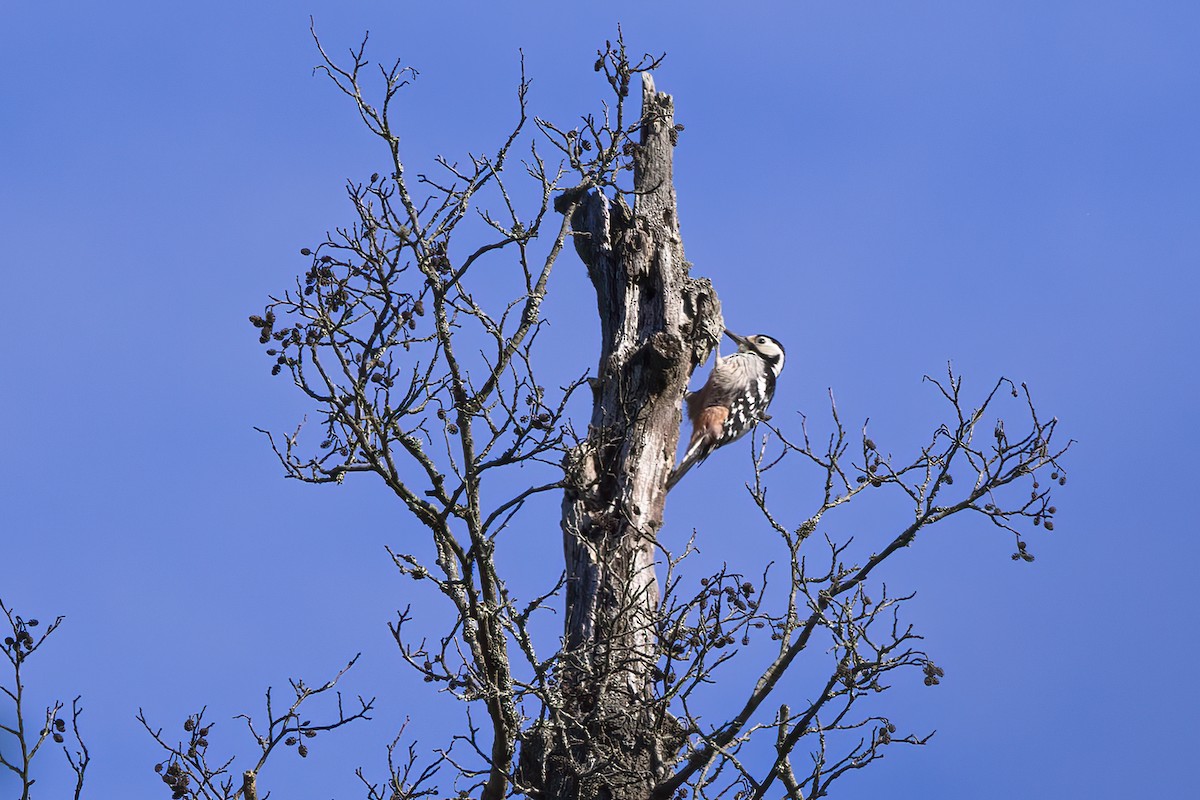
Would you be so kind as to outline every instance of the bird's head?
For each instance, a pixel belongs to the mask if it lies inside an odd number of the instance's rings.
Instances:
[[[784,347],[776,340],[770,336],[763,334],[758,334],[746,337],[740,336],[726,329],[724,334],[738,344],[738,352],[748,352],[756,354],[766,362],[777,378],[783,369],[785,357]]]

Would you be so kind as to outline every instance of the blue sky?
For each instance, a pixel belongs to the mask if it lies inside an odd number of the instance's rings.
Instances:
[[[278,798],[361,797],[352,767],[380,771],[384,746],[406,715],[425,746],[439,745],[455,720],[400,663],[384,624],[408,601],[435,618],[437,598],[417,595],[390,570],[383,548],[417,535],[403,511],[371,480],[317,488],[286,481],[254,426],[289,428],[308,410],[261,352],[245,318],[306,268],[297,250],[349,218],[342,183],[380,169],[384,155],[329,84],[314,76],[308,14],[332,49],[345,50],[370,29],[373,56],[402,59],[422,73],[403,101],[410,168],[493,145],[512,117],[519,48],[525,52],[533,112],[567,124],[599,98],[594,52],[621,22],[632,48],[667,52],[657,85],[675,96],[682,133],[675,166],[686,255],[718,287],[730,328],[774,334],[789,350],[773,414],[790,421],[796,409],[823,423],[829,387],[847,421],[870,417],[876,440],[908,453],[942,418],[923,376],[952,362],[978,392],[1002,374],[1029,384],[1040,407],[1077,441],[1054,533],[1033,538],[1034,564],[1013,564],[1010,541],[978,521],[935,530],[889,564],[888,586],[920,592],[908,613],[948,678],[933,690],[901,678],[883,707],[907,726],[939,732],[926,749],[900,752],[845,782],[841,792],[951,798],[1184,796],[1190,776],[1191,713],[1200,699],[1186,668],[1199,654],[1190,572],[1199,555],[1190,483],[1197,437],[1197,254],[1200,250],[1200,7],[1188,2],[1002,2],[968,3],[608,4],[598,6],[378,3],[9,3],[0,12],[0,211],[7,334],[3,338],[0,597],[27,615],[68,617],[29,677],[34,698],[84,695],[94,797],[161,797],[152,744],[133,721],[138,707],[170,728],[206,702],[222,752],[250,754],[234,713],[258,710],[262,689],[298,675],[315,682],[363,651],[346,691],[380,696],[375,721],[315,744],[309,760],[280,758],[262,777]],[[683,538],[695,527],[708,560],[767,559],[772,545],[743,492],[748,446],[711,459],[672,494],[664,536]],[[593,304],[581,265],[564,258],[553,280],[547,355],[574,375],[595,365]],[[559,552],[555,502],[543,503],[509,544],[514,563]],[[830,524],[869,540],[873,517]],[[53,770],[39,786],[57,796]]]

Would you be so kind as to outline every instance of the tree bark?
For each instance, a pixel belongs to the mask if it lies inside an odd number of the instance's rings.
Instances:
[[[692,371],[706,360],[723,329],[719,303],[709,281],[690,277],[680,234],[672,172],[674,140],[672,97],[656,91],[648,74],[643,72],[643,104],[640,146],[634,149],[634,209],[620,195],[612,199],[597,191],[583,198],[571,220],[576,246],[595,288],[602,334],[599,367],[593,383],[594,407],[587,438],[567,459],[562,519],[567,576],[564,665],[558,676],[561,699],[549,723],[538,727],[539,744],[526,737],[525,747],[539,752],[540,776],[525,775],[543,797],[565,800],[643,800],[670,771],[683,740],[677,722],[655,702],[654,672],[660,594],[654,566],[657,534],[662,527],[667,478],[673,466],[680,430],[682,400]]]

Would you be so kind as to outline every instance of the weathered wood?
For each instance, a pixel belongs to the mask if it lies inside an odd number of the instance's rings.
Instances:
[[[562,524],[568,581],[565,632],[567,659],[561,678],[562,706],[551,729],[563,742],[542,742],[543,775],[533,781],[547,798],[634,800],[647,797],[652,786],[666,775],[682,742],[676,722],[654,702],[653,669],[656,659],[656,625],[660,596],[654,567],[657,535],[662,526],[667,477],[672,469],[680,430],[681,404],[691,372],[706,359],[722,332],[720,306],[709,281],[690,277],[681,239],[672,169],[674,138],[672,97],[656,91],[648,74],[643,74],[643,110],[640,145],[634,152],[634,207],[596,191],[583,198],[572,220],[577,250],[595,287],[602,334],[599,366],[593,386],[594,406],[587,439],[568,457]]]

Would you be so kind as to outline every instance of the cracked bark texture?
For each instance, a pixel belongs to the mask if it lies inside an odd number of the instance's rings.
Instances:
[[[634,149],[634,207],[595,190],[582,199],[571,220],[577,250],[595,287],[601,328],[601,354],[594,386],[594,408],[586,440],[567,457],[562,519],[567,575],[564,666],[559,677],[561,699],[539,743],[543,774],[534,779],[544,798],[634,800],[648,797],[654,785],[668,776],[683,740],[679,724],[653,697],[660,593],[654,567],[657,534],[662,527],[667,478],[673,466],[680,432],[681,404],[692,371],[706,360],[723,330],[719,301],[708,280],[690,277],[680,233],[672,169],[674,130],[672,97],[656,91],[650,75],[643,73],[643,104],[640,146]]]

